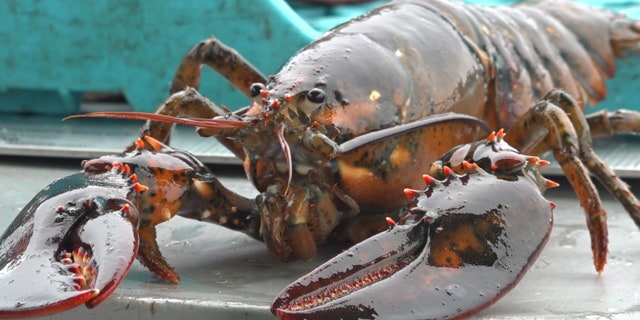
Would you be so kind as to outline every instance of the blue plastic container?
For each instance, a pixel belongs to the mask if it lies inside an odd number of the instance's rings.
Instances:
[[[323,29],[368,9],[371,5],[346,9],[328,14],[324,7],[300,8],[320,27],[313,27],[283,0],[258,1],[252,0],[198,0],[186,1],[105,0],[85,1],[57,0],[5,0],[0,5],[0,15],[4,20],[0,26],[0,63],[2,70],[0,80],[0,111],[46,114],[68,114],[77,112],[83,92],[123,92],[133,108],[140,111],[153,111],[168,95],[169,83],[177,66],[190,47],[198,41],[214,35],[240,52],[265,74],[273,72],[299,49],[317,37]],[[204,72],[202,90],[207,96],[216,97],[217,102],[232,107],[241,107],[247,103],[246,99],[220,77],[210,72]]]
[[[285,0],[256,1],[252,0],[197,0],[187,1],[104,0],[84,1],[58,0],[5,0],[0,3],[0,14],[3,18],[0,28],[0,75],[0,111],[60,115],[77,113],[83,92],[122,92],[135,110],[152,112],[167,96],[170,81],[177,66],[189,48],[198,41],[214,35],[238,51],[265,74],[274,73],[294,53],[317,37],[322,31],[372,8],[376,3],[342,7],[326,7],[298,6],[295,11]],[[631,101],[639,82],[635,79],[640,71],[637,67],[639,59],[635,59],[621,66],[619,75],[610,86],[612,96],[603,107],[635,107],[622,102]],[[226,105],[234,109],[246,105],[247,100],[223,79],[212,72],[204,72],[201,91],[217,103]],[[589,3],[624,11],[638,18],[638,2],[609,0]],[[511,3],[515,1],[474,1],[467,2],[490,4]]]

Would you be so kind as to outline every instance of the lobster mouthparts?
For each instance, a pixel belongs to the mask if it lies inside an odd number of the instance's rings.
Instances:
[[[130,194],[135,192],[135,183],[117,167],[97,177],[83,173],[74,174],[54,182],[42,191],[23,209],[0,239],[0,318],[7,317],[12,318],[43,315],[65,310],[84,303],[90,307],[95,306],[111,294],[124,277],[137,254],[138,242],[137,228],[138,214],[136,207],[130,199]]]
[[[413,314],[415,319],[452,318],[467,316],[491,305],[512,288],[536,259],[547,240],[551,229],[553,205],[543,197],[531,174],[524,167],[520,174],[504,180],[475,166],[468,166],[466,173],[459,175],[446,168],[447,176],[441,181],[426,175],[428,186],[424,191],[410,190],[406,192],[413,200],[408,211],[404,215],[404,225],[391,224],[389,229],[358,244],[322,265],[284,289],[273,302],[272,312],[283,319],[390,319],[397,318],[408,319],[406,313]]]

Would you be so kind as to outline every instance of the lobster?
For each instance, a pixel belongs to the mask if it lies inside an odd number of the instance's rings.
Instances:
[[[214,222],[261,239],[276,258],[285,261],[313,259],[317,246],[331,240],[356,245],[283,290],[272,306],[273,313],[282,318],[410,318],[464,317],[490,306],[517,283],[541,251],[550,231],[552,205],[542,197],[543,190],[556,185],[540,176],[537,168],[547,162],[526,155],[552,151],[578,196],[586,214],[596,271],[601,273],[606,262],[607,242],[606,214],[590,175],[595,175],[623,205],[640,227],[640,204],[628,188],[591,149],[591,137],[623,133],[640,134],[640,114],[628,110],[585,116],[581,108],[606,98],[604,80],[614,75],[615,58],[635,49],[640,39],[640,24],[620,15],[565,1],[543,1],[512,7],[487,8],[443,1],[396,0],[382,5],[367,14],[335,28],[296,54],[274,76],[265,77],[238,54],[213,37],[195,45],[181,63],[171,84],[171,95],[154,114],[100,112],[83,116],[149,120],[142,130],[143,144],[153,144],[153,156],[138,164],[117,165],[117,172],[141,169],[155,174],[136,173],[134,180],[151,188],[135,196],[120,192],[138,210],[92,208],[72,216],[50,241],[30,242],[37,217],[59,210],[51,206],[40,209],[46,201],[27,206],[0,240],[0,285],[7,286],[32,271],[28,246],[48,252],[53,270],[70,261],[76,271],[76,259],[104,265],[88,268],[118,281],[134,255],[155,274],[177,284],[179,276],[162,257],[155,240],[155,225],[175,215]],[[212,174],[187,153],[166,148],[175,123],[197,126],[200,136],[214,136],[242,160],[246,175],[261,193],[253,201],[225,189]],[[0,316],[45,314],[84,303],[91,307],[107,297],[114,286],[100,281],[73,280],[77,284],[58,288],[37,305],[27,307],[12,296],[3,295]],[[106,262],[116,258],[79,236],[89,216],[130,216],[123,211],[140,213],[127,227],[140,238],[117,267]],[[234,112],[216,105],[197,92],[201,65],[211,66],[254,101],[247,107]],[[167,170],[147,170],[166,153],[188,165],[195,174],[159,175]],[[83,198],[86,183],[101,185],[86,168],[84,175],[61,179],[70,183],[69,194]],[[130,145],[124,155],[108,158],[107,163],[121,163],[143,149],[140,142]],[[158,196],[159,183],[185,185],[177,202],[175,192]],[[66,212],[65,197],[45,191],[35,199],[50,198]],[[395,307],[398,297],[418,311],[410,316]],[[112,168],[100,159],[88,168]],[[111,187],[126,190],[132,186],[120,181]],[[113,172],[100,177],[109,180],[121,173]],[[503,127],[509,135],[488,132]],[[437,305],[446,294],[450,303]],[[391,294],[405,288],[406,294]]]

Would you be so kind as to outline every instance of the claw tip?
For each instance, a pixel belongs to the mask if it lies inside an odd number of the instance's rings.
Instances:
[[[493,131],[490,133],[487,139],[489,141],[492,143],[494,143],[498,142],[498,139],[503,139],[506,135],[503,128],[497,131],[498,132]]]
[[[285,94],[284,99],[287,102],[289,102],[293,100],[294,96],[293,94]]]
[[[471,163],[465,160],[462,163],[463,166],[466,171],[473,170],[477,169],[479,167],[477,163]]]
[[[391,227],[393,227],[397,225],[397,223],[390,217],[386,217],[386,221],[388,226]]]
[[[547,179],[545,183],[546,183],[546,187],[549,188],[554,188],[559,186],[560,184],[554,181],[550,180]]]
[[[410,199],[412,199],[419,194],[419,191],[417,190],[407,188],[405,189],[404,190],[404,194]]]
[[[492,131],[487,138],[487,140],[493,143],[497,142],[496,141],[496,136],[495,131]]]
[[[134,190],[139,193],[145,191],[149,189],[148,187],[137,182],[132,186],[133,190]]]
[[[150,136],[144,136],[144,140],[152,147],[154,151],[160,151],[163,149],[164,145],[163,143],[156,139]]]
[[[140,150],[144,149],[144,143],[141,138],[139,138],[133,143],[135,144],[135,148],[138,150]]]
[[[550,162],[546,160],[539,160],[537,163],[538,166],[541,167],[546,166],[550,164]]]
[[[424,181],[427,185],[431,185],[435,183],[435,177],[434,179],[431,175],[425,174],[424,173],[423,178]]]

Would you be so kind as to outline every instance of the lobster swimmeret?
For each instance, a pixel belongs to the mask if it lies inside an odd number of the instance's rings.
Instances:
[[[364,16],[335,28],[297,54],[276,74],[266,79],[239,55],[215,39],[209,39],[193,47],[178,69],[172,83],[172,95],[155,114],[97,113],[92,115],[151,120],[144,128],[142,141],[130,146],[126,155],[85,162],[85,174],[62,179],[70,183],[68,195],[74,199],[87,196],[85,185],[103,184],[93,181],[92,172],[112,167],[112,163],[129,163],[114,172],[98,175],[109,179],[121,171],[134,171],[138,180],[150,189],[139,194],[120,191],[119,197],[133,202],[141,217],[125,227],[140,239],[138,259],[154,273],[172,282],[180,281],[177,274],[164,260],[155,241],[155,225],[177,214],[242,230],[265,242],[270,251],[281,260],[309,259],[316,255],[316,245],[329,239],[359,244],[282,291],[271,308],[281,318],[463,317],[490,305],[512,288],[536,258],[546,241],[551,224],[551,205],[539,194],[553,184],[540,177],[537,167],[545,162],[521,154],[538,154],[551,149],[581,200],[591,235],[596,271],[601,272],[607,259],[606,215],[589,175],[594,174],[619,200],[640,226],[640,204],[625,184],[591,151],[591,134],[640,133],[640,114],[624,111],[584,116],[580,107],[605,98],[604,80],[614,75],[615,58],[635,48],[640,40],[640,24],[625,17],[565,1],[539,1],[526,6],[487,8],[446,1],[391,1]],[[14,296],[1,296],[0,316],[44,314],[87,302],[90,307],[108,296],[112,287],[101,280],[104,274],[118,282],[136,249],[128,250],[127,262],[117,267],[107,262],[114,257],[101,254],[96,242],[76,236],[94,215],[119,222],[125,210],[86,206],[82,214],[65,216],[65,228],[55,229],[46,245],[31,235],[38,217],[56,212],[60,214],[65,211],[66,198],[46,191],[40,197],[64,207],[60,213],[46,201],[25,208],[0,241],[0,284],[7,285],[31,271],[32,263],[25,253],[36,249],[50,254],[51,269],[73,278],[57,265],[72,262],[72,272],[78,268],[74,252],[80,261],[89,260],[89,278],[53,291],[34,306],[16,303]],[[261,193],[252,201],[225,189],[195,158],[167,147],[173,122],[198,126],[201,136],[214,136],[243,160],[246,174]],[[252,105],[235,113],[218,107],[197,93],[201,64],[210,65],[253,99]],[[483,292],[473,296],[451,295],[458,299],[455,304],[430,305],[443,291]],[[404,310],[413,303],[421,313],[406,316],[394,307],[399,296]],[[494,134],[487,141],[472,142],[486,136],[490,128],[506,127],[510,135]],[[158,185],[175,185],[181,187],[164,199]],[[154,164],[158,159],[172,158],[170,169]],[[113,189],[130,190],[130,182],[115,182]],[[491,291],[477,273],[490,274]],[[384,295],[392,290],[411,290],[411,293]],[[483,193],[504,194],[505,198],[482,196]],[[175,168],[187,167],[179,174],[173,174]],[[463,194],[449,202],[449,194]]]

